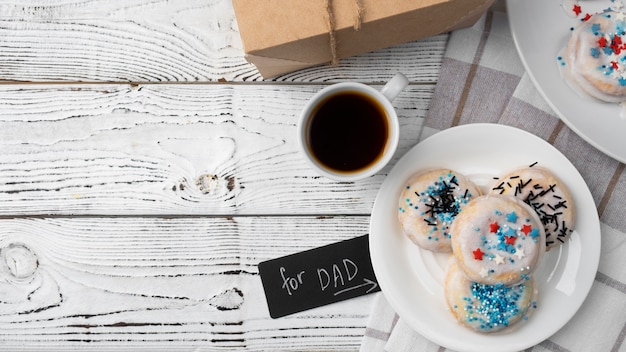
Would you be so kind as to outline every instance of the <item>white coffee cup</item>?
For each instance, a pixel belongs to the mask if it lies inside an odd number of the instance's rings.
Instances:
[[[410,82],[402,73],[398,73],[379,91],[362,83],[350,82],[333,84],[319,91],[306,104],[299,117],[298,126],[298,144],[308,164],[320,174],[334,180],[343,181],[354,181],[366,178],[380,171],[393,157],[399,141],[399,124],[396,112],[391,103],[396,97]]]

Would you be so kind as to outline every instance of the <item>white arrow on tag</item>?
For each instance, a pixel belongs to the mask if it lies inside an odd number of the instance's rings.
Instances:
[[[376,282],[366,278],[363,279],[364,283],[351,287],[343,289],[334,293],[334,296],[353,290],[369,285],[373,286],[367,290],[366,293],[368,293],[372,291],[378,287],[378,285]]]

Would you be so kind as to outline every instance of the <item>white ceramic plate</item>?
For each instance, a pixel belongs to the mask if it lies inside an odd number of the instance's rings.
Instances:
[[[564,48],[571,33],[570,28],[579,23],[580,19],[570,17],[561,6],[561,0],[507,0],[506,4],[512,34],[521,59],[534,84],[561,120],[586,141],[604,153],[622,162],[626,162],[626,119],[620,118],[620,105],[604,103],[580,95],[571,89],[561,78],[557,62],[558,53]],[[585,12],[593,13],[608,7],[612,4],[609,0],[581,1],[580,5]]]
[[[554,147],[534,135],[509,126],[490,124],[471,124],[448,129],[433,135],[417,145],[399,160],[381,186],[373,208],[369,238],[372,263],[379,283],[387,300],[404,321],[429,340],[450,349],[461,351],[519,351],[535,345],[548,338],[565,325],[578,309],[591,288],[598,267],[600,251],[600,225],[595,205],[588,187],[575,167]],[[535,162],[551,170],[567,185],[573,196],[577,211],[575,229],[566,243],[546,253],[534,275],[539,289],[538,308],[527,321],[522,321],[507,333],[491,334],[476,333],[458,324],[447,308],[443,296],[442,285],[449,254],[435,254],[417,247],[403,234],[397,219],[398,198],[409,177],[420,169],[449,168],[465,174],[485,191],[498,175],[517,167],[529,165]]]

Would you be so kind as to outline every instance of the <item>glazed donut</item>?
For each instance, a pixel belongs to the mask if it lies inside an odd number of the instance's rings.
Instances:
[[[412,176],[405,186],[399,199],[398,218],[404,233],[414,243],[422,248],[437,252],[451,252],[449,228],[451,223],[466,204],[473,198],[480,195],[480,190],[473,182],[460,173],[447,169],[439,169],[417,173]]]
[[[538,215],[543,225],[546,237],[546,251],[563,243],[573,231],[575,216],[575,208],[573,199],[566,185],[547,169],[536,166],[514,170],[501,177],[494,183],[489,192],[491,194],[513,195],[532,207]]]
[[[626,100],[626,42],[624,13],[609,10],[593,15],[574,29],[563,54],[559,59],[561,63],[561,71],[566,82],[575,89],[602,101],[614,103],[620,103]]]
[[[510,196],[488,195],[475,198],[465,206],[456,218],[450,229],[453,254],[462,270],[470,281],[493,285],[499,283],[510,285],[518,283],[529,277],[535,269],[545,250],[545,236],[543,227],[536,213],[526,204],[516,198]]]
[[[450,260],[444,283],[444,293],[448,309],[461,324],[473,330],[484,333],[496,332],[512,326],[528,316],[536,307],[536,300],[538,293],[533,279],[529,278],[516,285],[508,286],[498,283],[494,285],[490,285],[473,282],[467,279],[459,268],[455,260]]]

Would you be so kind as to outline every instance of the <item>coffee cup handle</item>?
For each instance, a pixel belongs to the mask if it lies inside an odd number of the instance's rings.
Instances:
[[[408,79],[403,73],[398,72],[390,81],[386,83],[384,87],[382,88],[381,92],[390,102],[394,100],[400,92],[401,92],[406,88],[409,83]]]

